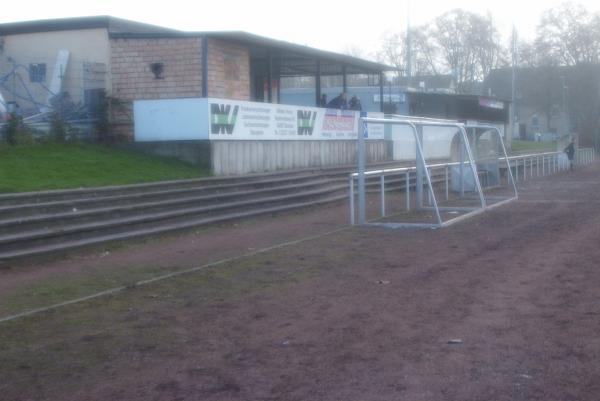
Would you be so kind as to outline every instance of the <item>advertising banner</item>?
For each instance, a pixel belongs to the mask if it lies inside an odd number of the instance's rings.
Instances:
[[[329,109],[304,106],[284,105],[210,98],[185,99],[144,100],[134,101],[134,133],[136,141],[189,140],[200,140],[204,139],[215,140],[354,140],[358,136],[360,111]],[[383,124],[369,124],[367,139],[384,139]],[[368,113],[368,117],[383,117],[383,113]]]
[[[210,124],[209,139],[214,140],[348,140],[357,139],[360,112],[349,110],[343,110],[298,106],[236,101],[208,98]],[[369,126],[369,139],[384,139],[383,127]]]

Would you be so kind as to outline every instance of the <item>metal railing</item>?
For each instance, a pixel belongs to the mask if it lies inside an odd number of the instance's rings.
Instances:
[[[503,164],[502,168],[514,170],[514,174],[506,174],[507,185],[510,185],[510,180],[512,176],[516,182],[555,173],[570,169],[569,163],[562,162],[560,155],[564,155],[563,151],[538,153],[497,158]],[[364,171],[365,178],[372,177],[379,177],[380,209],[380,217],[386,217],[386,177],[393,176],[403,176],[405,195],[405,207],[407,211],[411,211],[411,186],[416,187],[411,184],[411,173],[416,173],[417,166]],[[425,166],[430,174],[432,170],[444,170],[443,176],[445,200],[449,201],[449,168],[453,166],[460,166],[460,162],[437,163]],[[349,196],[350,224],[355,225],[355,181],[360,173],[349,173]],[[596,157],[594,149],[590,148],[581,148],[576,150],[574,163],[579,166],[592,163]],[[463,164],[471,164],[466,160]],[[435,182],[441,182],[438,178]]]
[[[549,152],[510,156],[508,158],[511,163],[511,168],[514,167],[515,181],[524,180],[535,177],[543,176],[566,170],[570,168],[570,164],[564,152]],[[593,148],[578,148],[574,158],[574,165],[579,166],[590,164],[594,161],[596,156]]]

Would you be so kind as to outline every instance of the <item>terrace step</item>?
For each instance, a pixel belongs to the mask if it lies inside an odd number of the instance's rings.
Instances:
[[[0,260],[7,260],[18,259],[69,251],[88,246],[150,236],[175,231],[183,230],[200,226],[213,224],[267,214],[288,211],[301,208],[311,207],[338,201],[346,198],[346,195],[337,195],[309,202],[303,202],[258,209],[250,211],[227,214],[216,216],[161,225],[147,228],[143,228],[111,234],[101,235],[80,239],[74,239],[67,241],[63,241],[59,243],[37,244],[24,248],[0,252]]]
[[[349,167],[336,167],[320,170],[308,169],[299,171],[231,177],[217,177],[109,187],[62,190],[0,195],[0,260],[7,260],[56,252],[62,252],[85,246],[155,234],[248,217],[345,200],[348,195],[348,179]],[[385,184],[389,190],[402,190],[405,184],[404,177],[388,177]],[[379,177],[368,177],[366,181],[369,192],[378,190]],[[383,163],[369,168],[388,168],[399,164]],[[410,182],[414,187],[414,174]]]
[[[52,214],[67,214],[86,211],[110,206],[127,205],[137,205],[141,203],[158,202],[188,198],[208,199],[217,197],[236,196],[243,193],[257,192],[286,188],[293,189],[294,185],[299,189],[307,185],[314,185],[318,182],[322,183],[326,182],[327,178],[316,177],[312,174],[285,178],[219,185],[212,185],[188,187],[166,190],[161,188],[155,191],[119,195],[107,194],[107,196],[91,196],[87,194],[83,197],[77,199],[59,200],[35,203],[31,201],[17,205],[0,206],[0,226],[2,221],[11,219],[22,220],[28,216]]]

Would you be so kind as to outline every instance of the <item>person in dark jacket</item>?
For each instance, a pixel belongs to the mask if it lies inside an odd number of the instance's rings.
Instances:
[[[347,109],[347,100],[346,93],[342,92],[341,94],[334,98],[327,104],[327,108],[334,109]]]
[[[567,147],[565,147],[564,151],[566,154],[569,160],[570,166],[570,170],[574,170],[574,165],[575,145],[575,139],[573,138],[572,137],[571,141]]]
[[[353,95],[349,102],[348,106],[350,110],[355,110],[360,111],[362,110],[362,106],[360,101],[356,95]]]
[[[327,107],[327,95],[323,93],[320,99],[319,107]]]

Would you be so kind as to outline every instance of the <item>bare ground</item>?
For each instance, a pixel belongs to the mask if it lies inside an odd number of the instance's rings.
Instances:
[[[563,400],[592,400],[600,393],[600,294],[600,178],[600,165],[522,183],[519,201],[443,230],[400,231],[371,228],[353,228],[169,280],[0,325],[0,399],[13,400]],[[115,249],[109,253],[78,254],[63,260],[4,268],[0,274],[0,311],[14,312],[11,302],[15,289],[43,288],[43,283],[61,278],[119,275],[124,270],[170,269],[194,266],[281,242],[331,230],[346,223],[346,207],[335,206],[246,222]]]

